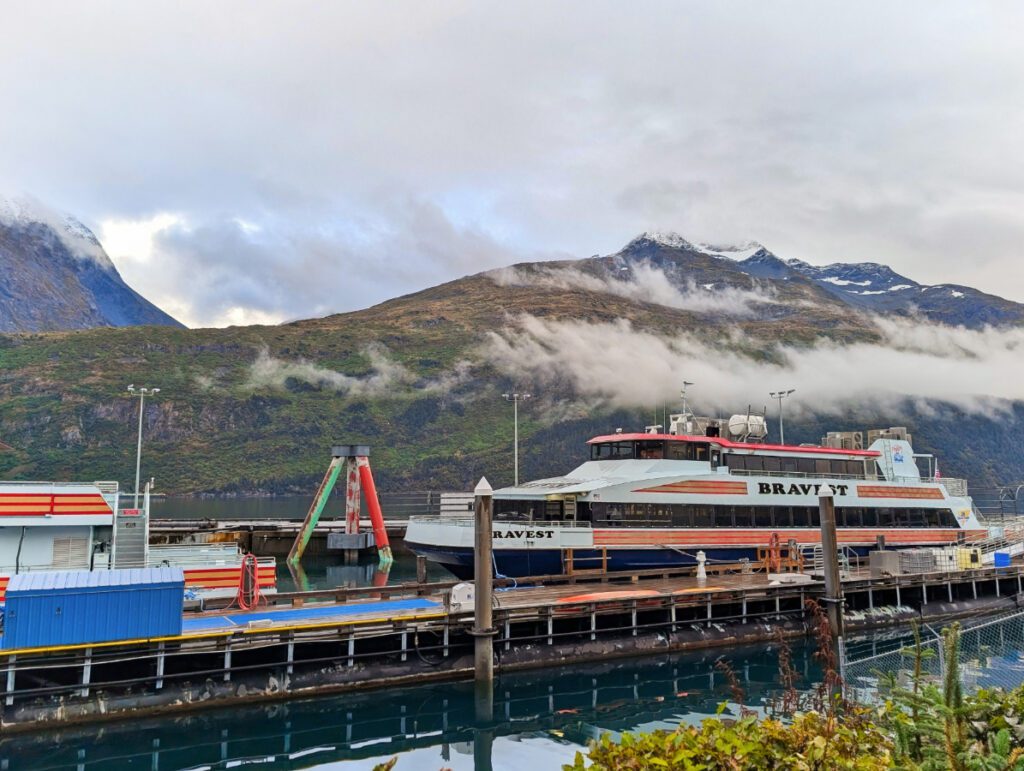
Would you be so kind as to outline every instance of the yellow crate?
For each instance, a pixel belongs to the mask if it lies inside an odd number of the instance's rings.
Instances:
[[[957,549],[957,566],[961,569],[981,568],[981,558],[980,549],[975,547],[962,547]]]

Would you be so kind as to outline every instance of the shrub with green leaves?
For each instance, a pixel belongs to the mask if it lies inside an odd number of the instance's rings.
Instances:
[[[613,742],[607,734],[591,745],[588,756],[578,752],[574,764],[564,766],[565,771],[623,771],[635,769],[664,769],[684,771],[770,771],[777,769],[791,771],[877,771],[890,768],[892,742],[883,732],[873,725],[867,714],[859,711],[846,715],[842,720],[815,712],[801,713],[786,723],[773,718],[761,719],[750,713],[737,720],[707,719],[698,726],[681,726],[673,731],[658,731],[647,734],[624,734],[619,742]]]

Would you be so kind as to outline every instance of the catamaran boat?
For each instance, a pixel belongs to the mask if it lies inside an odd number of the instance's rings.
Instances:
[[[835,492],[838,544],[861,557],[884,542],[885,548],[938,547],[986,537],[964,480],[940,477],[934,456],[915,453],[905,427],[870,431],[866,448],[863,432],[829,432],[818,446],[763,443],[768,432],[764,416],[748,414],[722,419],[696,417],[688,411],[672,416],[668,433],[653,425],[642,433],[614,433],[589,440],[590,459],[562,477],[542,479],[494,491],[493,558],[497,574],[512,577],[558,574],[588,569],[631,570],[695,565],[700,551],[708,563],[756,563],[772,546],[799,550],[820,546],[819,491],[826,484]],[[412,518],[405,537],[411,551],[443,566],[460,578],[472,578],[474,526],[470,517]]]
[[[122,506],[117,482],[71,483],[32,482],[0,482],[0,599],[2,603],[11,576],[27,571],[104,570],[108,569],[168,566],[183,568],[186,588],[203,595],[233,594],[240,585],[244,555],[236,544],[149,545],[150,496],[148,484],[140,508]],[[261,591],[272,591],[276,585],[276,566],[273,558],[259,558],[255,569]]]

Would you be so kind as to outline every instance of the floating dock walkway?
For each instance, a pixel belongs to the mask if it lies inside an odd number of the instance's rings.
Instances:
[[[472,606],[451,602],[453,582],[268,595],[268,607],[243,613],[222,607],[187,613],[181,636],[0,651],[1,715],[4,729],[32,729],[47,724],[132,716],[148,711],[164,711],[471,677],[473,670]],[[527,582],[497,581],[494,605],[496,671],[501,672],[634,655],[733,645],[807,635],[814,624],[806,602],[823,596],[822,582],[798,582],[796,578],[771,581],[763,574],[722,574],[698,580],[683,569],[544,577]],[[847,633],[920,619],[939,620],[1024,606],[1024,565],[948,572],[876,577],[853,571],[844,582]]]

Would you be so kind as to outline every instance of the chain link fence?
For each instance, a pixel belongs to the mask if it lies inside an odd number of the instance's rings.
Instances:
[[[994,688],[1009,690],[1024,683],[1024,611],[961,627],[959,647],[959,670],[961,682],[965,693]],[[881,641],[877,646],[883,650],[868,656],[867,646],[863,642],[843,654],[841,671],[848,700],[867,705],[882,702],[893,687],[907,689],[911,687],[917,662],[914,640],[910,637]],[[923,681],[940,682],[945,671],[943,642],[940,631],[926,625],[920,629],[922,655],[919,662]]]

